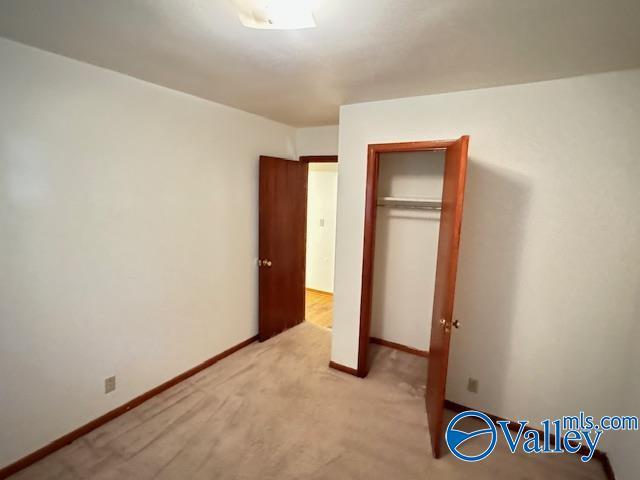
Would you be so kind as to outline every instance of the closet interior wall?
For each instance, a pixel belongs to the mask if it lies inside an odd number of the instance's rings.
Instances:
[[[371,336],[422,350],[428,350],[434,291],[440,215],[439,211],[379,205],[377,209],[373,288]],[[381,154],[378,183],[378,197],[415,198],[441,201],[444,169],[444,152],[438,151]]]

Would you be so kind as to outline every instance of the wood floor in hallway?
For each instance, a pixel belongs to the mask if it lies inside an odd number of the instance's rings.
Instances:
[[[331,293],[316,291],[318,290],[307,289],[305,301],[306,302],[305,315],[306,321],[325,328],[332,328],[333,312],[333,296]]]

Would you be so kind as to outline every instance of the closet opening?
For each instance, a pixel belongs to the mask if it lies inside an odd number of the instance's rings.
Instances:
[[[460,321],[453,319],[453,311],[467,163],[468,135],[455,140],[445,140],[369,145],[368,152],[360,320],[357,375],[366,378],[371,363],[369,343],[378,343],[428,357],[425,367],[427,379],[425,397],[432,451],[436,458],[440,457],[450,338],[452,330],[460,327]]]
[[[308,163],[307,196],[306,253],[305,282],[305,321],[325,329],[331,329],[333,322],[333,291],[335,252],[336,217],[337,207],[337,179],[338,171],[337,156],[301,156],[299,160]]]
[[[435,277],[445,155],[443,151],[420,151],[416,152],[390,152],[380,154],[378,178],[378,192],[376,202],[376,215],[371,317],[370,342],[383,345],[425,357],[428,353],[430,332],[428,328],[433,307],[433,295],[435,287]],[[371,349],[367,364],[372,365],[376,360]]]

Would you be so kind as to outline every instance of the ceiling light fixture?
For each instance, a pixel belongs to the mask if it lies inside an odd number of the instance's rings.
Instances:
[[[312,28],[316,26],[312,11],[310,0],[235,0],[235,3],[241,23],[248,28],[261,29],[290,30],[297,29]]]

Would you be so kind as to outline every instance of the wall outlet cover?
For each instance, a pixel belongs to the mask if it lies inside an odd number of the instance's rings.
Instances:
[[[478,393],[479,386],[479,382],[478,380],[473,378],[469,378],[468,381],[467,390],[472,393]]]
[[[107,394],[115,390],[116,388],[116,379],[115,375],[110,377],[106,378],[104,382],[105,390],[105,394]]]

